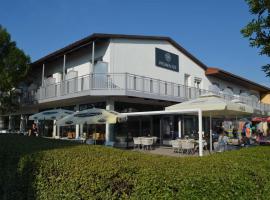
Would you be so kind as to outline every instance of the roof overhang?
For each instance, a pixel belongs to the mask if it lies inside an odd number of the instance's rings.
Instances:
[[[235,83],[235,84],[243,86],[248,89],[258,91],[263,94],[269,92],[270,92],[270,88],[267,87],[263,85],[261,85],[255,82],[251,81],[247,79],[231,73],[220,69],[218,68],[208,68],[205,73],[208,76],[212,76],[226,81]]]

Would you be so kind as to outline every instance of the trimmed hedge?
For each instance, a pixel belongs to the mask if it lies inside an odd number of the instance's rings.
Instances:
[[[270,199],[270,147],[259,147],[249,148],[207,156],[202,158],[194,157],[177,158],[144,154],[139,152],[126,151],[102,146],[82,145],[56,140],[20,136],[0,135],[0,199],[107,199]]]

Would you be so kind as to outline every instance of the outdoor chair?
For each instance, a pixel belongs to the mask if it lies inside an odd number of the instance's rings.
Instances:
[[[153,143],[156,144],[158,139],[159,138],[155,136],[151,138],[153,138]]]
[[[139,137],[133,137],[134,147],[135,150],[137,146],[138,149],[140,149],[142,142],[141,143],[141,138]]]
[[[182,142],[181,140],[182,152],[188,154],[194,153],[194,142],[187,140],[183,140]]]
[[[145,149],[149,150],[152,149],[153,142],[153,138],[142,138],[141,140],[142,148]]]
[[[180,153],[181,149],[181,141],[177,140],[172,140],[171,143],[173,150],[173,152]]]

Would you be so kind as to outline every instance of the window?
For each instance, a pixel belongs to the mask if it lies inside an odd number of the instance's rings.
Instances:
[[[240,90],[239,94],[242,95],[240,94],[245,94],[246,93],[245,90],[240,89]]]
[[[189,82],[190,76],[189,74],[185,74],[184,77],[184,84],[185,86],[189,86]]]
[[[218,87],[219,88],[220,87],[219,83],[213,82],[212,85],[214,85]]]
[[[195,78],[194,80],[194,84],[195,88],[200,89],[201,87],[201,79],[199,78]]]
[[[227,89],[231,89],[229,90],[233,91],[233,88],[229,86],[227,86]]]

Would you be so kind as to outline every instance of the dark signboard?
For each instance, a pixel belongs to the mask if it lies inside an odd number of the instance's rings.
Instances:
[[[174,71],[179,72],[179,56],[175,54],[168,52],[158,48],[156,48],[155,51],[155,56],[156,66],[164,68],[170,70]]]

